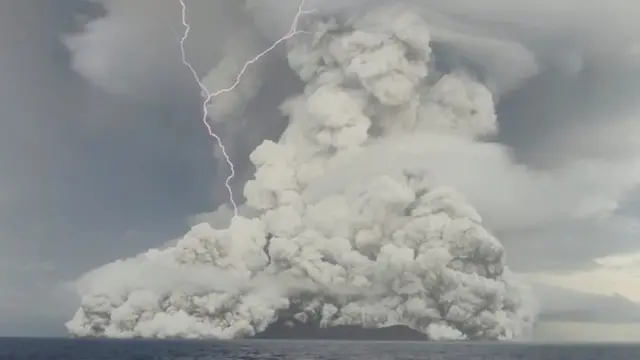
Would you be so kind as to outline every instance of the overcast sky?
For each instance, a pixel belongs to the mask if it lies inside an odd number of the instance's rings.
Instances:
[[[78,304],[57,304],[70,299],[54,290],[59,282],[71,280],[96,266],[155,247],[184,233],[188,216],[213,210],[222,195],[220,166],[212,156],[212,146],[199,121],[198,92],[187,70],[180,66],[178,48],[169,30],[161,60],[150,65],[149,72],[171,69],[176,75],[140,85],[140,89],[158,89],[151,100],[107,90],[74,70],[68,48],[61,41],[61,36],[79,31],[77,16],[100,17],[103,10],[82,0],[0,0],[0,335],[40,335],[63,334],[62,324]],[[635,63],[605,61],[596,56],[577,73],[565,70],[573,63],[560,60],[562,70],[552,69],[539,74],[503,98],[498,108],[501,130],[499,141],[512,147],[518,160],[533,166],[546,167],[580,153],[620,159],[633,152],[638,127],[633,124],[640,113],[636,100],[640,93],[640,67]],[[640,214],[640,205],[634,196],[627,196],[619,212],[627,220],[611,238],[608,224],[575,234],[576,225],[549,227],[548,242],[512,240],[508,231],[502,234],[514,269],[537,274],[531,276],[559,285],[594,279],[605,296],[640,284],[634,282],[638,261],[625,258],[594,261],[612,254],[640,252],[635,221]],[[296,79],[280,64],[266,63],[272,71],[265,81],[273,84],[273,91],[259,94],[245,114],[247,119],[258,116],[277,117],[277,110],[266,106],[284,98],[284,86],[297,87]],[[247,136],[228,128],[229,137],[239,142],[234,154],[241,163],[250,146],[275,133],[264,127]],[[132,39],[122,39],[134,50],[146,45]],[[629,290],[625,297],[640,302],[640,292]],[[108,73],[103,75],[108,86],[121,84]],[[543,43],[539,47],[557,47],[563,44]],[[179,14],[175,14],[176,29],[180,29]]]

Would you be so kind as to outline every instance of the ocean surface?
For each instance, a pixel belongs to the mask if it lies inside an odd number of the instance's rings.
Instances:
[[[228,359],[247,360],[274,360],[278,359],[295,360],[386,360],[405,359],[442,360],[640,360],[640,345],[540,344],[450,343],[414,342],[324,341],[255,340],[251,341],[216,342],[190,341],[129,341],[95,340],[39,339],[0,339],[0,360],[210,360],[224,360]]]

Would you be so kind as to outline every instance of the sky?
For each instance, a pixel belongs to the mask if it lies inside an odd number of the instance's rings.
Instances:
[[[108,94],[87,82],[70,68],[69,53],[60,40],[60,35],[75,30],[75,15],[96,11],[82,1],[11,0],[0,2],[0,46],[3,50],[0,56],[0,103],[2,196],[0,202],[0,245],[0,334],[17,334],[62,333],[65,310],[32,313],[29,308],[51,293],[54,283],[71,278],[100,264],[148,248],[160,239],[169,240],[183,232],[187,215],[204,211],[212,207],[208,186],[215,173],[215,164],[211,159],[212,147],[197,121],[197,90],[177,88],[172,101],[151,105]],[[191,90],[196,95],[191,99],[183,95]]]
[[[63,40],[67,34],[82,33],[80,18],[95,19],[104,15],[104,9],[82,0],[10,0],[0,2],[0,250],[0,335],[64,335],[63,323],[78,305],[59,286],[102,264],[153,248],[186,232],[191,215],[212,211],[224,196],[225,165],[213,157],[213,146],[199,121],[199,91],[180,62],[176,33],[180,29],[178,5],[157,5],[157,16],[176,23],[159,29],[131,21],[141,14],[117,10],[123,25],[93,29],[98,35],[74,41]],[[511,148],[514,158],[535,168],[548,168],[576,158],[598,158],[626,168],[637,153],[637,97],[640,93],[640,59],[618,56],[615,40],[625,34],[595,28],[586,30],[566,23],[565,38],[554,42],[536,32],[522,32],[541,36],[531,41],[548,59],[547,66],[510,91],[514,77],[505,71],[493,80],[505,90],[498,106],[499,141]],[[640,198],[628,190],[618,206],[615,221],[573,220],[547,226],[543,237],[536,230],[528,240],[525,233],[504,227],[497,235],[507,246],[510,267],[541,283],[603,296],[585,300],[587,310],[619,293],[628,304],[640,303],[640,246],[637,242]],[[270,92],[259,91],[243,115],[247,122],[258,117],[276,118],[246,134],[241,126],[220,125],[241,168],[251,148],[264,138],[277,137],[281,119],[272,105],[300,86],[292,73],[271,58],[261,65],[270,70],[264,83],[273,84]],[[630,175],[613,166],[610,173],[598,168],[598,189],[619,189]],[[194,42],[211,37],[211,44],[224,44],[221,33],[202,25],[204,18],[195,18]],[[203,68],[226,49],[229,44],[191,52]],[[238,29],[234,31],[257,45],[235,50],[234,55],[248,57],[263,43]],[[568,43],[590,54],[576,61],[571,52],[555,51]],[[578,9],[565,0],[567,10],[592,21],[591,8]],[[143,31],[122,32],[138,27],[155,31],[151,36]],[[282,30],[267,25],[267,37]],[[595,322],[619,322],[613,315]],[[614,19],[614,11],[602,14],[604,20]],[[568,182],[565,191],[582,191]],[[562,325],[559,331],[571,332],[572,326]],[[563,22],[548,21],[550,29]],[[488,63],[498,63],[505,58],[492,58]],[[229,22],[219,15],[213,22]],[[629,4],[630,14],[640,9]],[[485,190],[499,198],[499,191]]]

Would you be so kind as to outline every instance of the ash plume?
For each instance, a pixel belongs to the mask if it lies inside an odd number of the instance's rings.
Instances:
[[[527,289],[507,267],[504,247],[486,228],[481,217],[461,193],[431,176],[432,169],[398,158],[399,167],[381,163],[381,169],[358,181],[331,175],[366,155],[368,149],[384,148],[406,136],[405,156],[438,153],[438,147],[459,143],[472,145],[498,131],[491,89],[463,70],[443,74],[434,68],[429,24],[409,6],[377,6],[360,15],[343,18],[324,14],[308,21],[308,36],[291,41],[286,52],[289,64],[305,84],[302,92],[286,100],[280,107],[290,122],[278,141],[264,140],[249,157],[257,171],[244,187],[246,215],[232,218],[228,227],[216,229],[205,223],[197,225],[173,246],[107,265],[86,275],[79,283],[83,304],[66,327],[75,336],[223,338],[227,339],[257,335],[277,321],[309,322],[325,327],[356,325],[367,329],[403,325],[426,334],[431,339],[517,339],[527,336],[535,316],[535,306]],[[318,190],[328,176],[332,180],[331,191]]]

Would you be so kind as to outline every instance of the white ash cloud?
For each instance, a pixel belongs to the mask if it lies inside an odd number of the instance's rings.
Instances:
[[[583,29],[582,20],[625,13],[620,9],[599,13],[589,5],[583,5],[579,23],[571,20],[570,1],[563,2],[562,11],[548,13],[549,7],[493,1],[483,8],[464,1],[433,1],[411,1],[412,6],[379,6],[382,1],[308,3],[322,16],[308,22],[310,33],[289,43],[286,54],[290,66],[306,84],[303,92],[289,98],[281,107],[290,120],[280,139],[263,142],[250,156],[256,175],[244,187],[247,208],[244,217],[232,219],[229,228],[200,224],[172,247],[98,269],[81,281],[82,307],[67,325],[73,335],[229,338],[254,335],[279,318],[316,322],[321,326],[354,325],[373,327],[403,324],[435,338],[519,338],[527,334],[536,310],[527,291],[506,267],[503,247],[488,230],[507,233],[515,249],[521,233],[541,242],[539,233],[551,224],[613,216],[622,197],[635,187],[639,178],[635,146],[618,159],[577,155],[562,163],[539,170],[515,163],[507,146],[483,141],[499,133],[495,103],[529,78],[554,65],[573,75],[587,63],[629,54],[620,33],[631,33],[635,23],[626,15],[609,28]],[[256,23],[243,23],[240,46],[234,50],[222,35],[215,21],[196,22],[210,25],[211,39],[194,39],[199,53],[217,53],[216,58],[193,56],[209,72],[204,81],[215,88],[235,77],[236,60],[259,52],[262,40],[274,38],[296,3],[280,1],[250,7]],[[216,121],[235,121],[238,116],[224,116],[242,111],[269,79],[268,66],[253,68],[241,91],[211,106]],[[145,281],[146,274],[171,273],[165,282]],[[121,50],[115,42],[104,61],[117,61]],[[124,280],[118,274],[140,268],[141,277]],[[78,37],[88,41],[104,31],[96,27]],[[77,61],[92,48],[80,46],[75,48]],[[349,6],[358,7],[359,16],[347,17]],[[112,91],[126,88],[126,76]],[[262,126],[276,120],[258,118]],[[562,40],[549,48],[549,38]],[[443,66],[437,63],[442,57],[451,60]],[[231,277],[236,287],[226,286]],[[97,74],[83,71],[91,79]],[[200,272],[210,267],[209,276]]]
[[[341,26],[332,20],[315,22],[309,30],[316,35],[312,42],[292,42],[288,61],[307,84],[304,93],[290,99],[283,107],[292,121],[278,143],[266,141],[250,155],[256,168],[255,178],[245,185],[246,205],[258,213],[254,218],[234,217],[228,229],[216,230],[205,224],[198,225],[173,247],[107,266],[84,278],[82,307],[67,325],[71,334],[122,337],[201,337],[232,338],[255,335],[280,318],[316,322],[320,326],[359,325],[367,328],[404,325],[427,334],[431,339],[514,339],[528,335],[536,311],[525,287],[507,270],[503,246],[482,225],[481,217],[457,191],[443,186],[433,186],[422,172],[407,165],[400,173],[378,175],[364,182],[346,183],[341,192],[307,203],[302,193],[333,164],[348,161],[377,138],[414,131],[451,134],[473,138],[496,130],[490,92],[468,77],[453,75],[441,78],[431,89],[444,94],[419,94],[429,81],[430,59],[428,26],[421,18],[402,7],[376,9]],[[454,110],[463,110],[482,121],[453,117],[456,121],[445,123],[441,119]],[[446,96],[448,89],[457,87],[472,98]],[[136,274],[123,281],[122,273]]]

